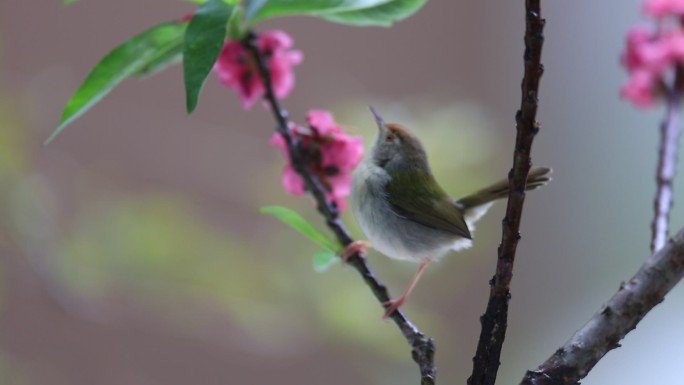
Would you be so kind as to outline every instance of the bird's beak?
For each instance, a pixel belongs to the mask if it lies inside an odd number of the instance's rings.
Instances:
[[[385,122],[384,120],[376,110],[374,107],[369,105],[369,108],[370,110],[374,116],[379,130],[381,131],[385,129]]]

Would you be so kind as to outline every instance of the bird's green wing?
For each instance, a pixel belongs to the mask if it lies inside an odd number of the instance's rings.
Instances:
[[[450,198],[437,183],[432,175],[425,171],[411,170],[402,170],[391,173],[391,179],[386,186],[387,199],[396,214],[426,226],[446,231],[458,236],[471,239],[471,235],[463,216],[462,210],[452,202]]]

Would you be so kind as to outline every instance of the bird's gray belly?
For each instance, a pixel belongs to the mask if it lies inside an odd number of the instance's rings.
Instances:
[[[391,258],[419,262],[429,258],[438,258],[454,247],[455,243],[462,238],[448,232],[425,226],[401,216],[394,211],[381,190],[372,188],[366,181],[354,184],[355,192],[352,204],[358,222],[362,230],[374,248]]]

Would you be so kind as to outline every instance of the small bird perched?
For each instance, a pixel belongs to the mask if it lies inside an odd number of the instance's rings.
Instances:
[[[402,126],[395,124],[387,124],[374,108],[370,107],[380,131],[372,149],[358,166],[353,175],[351,199],[353,210],[358,223],[373,247],[390,258],[421,263],[407,289],[401,297],[385,304],[386,312],[383,318],[387,318],[404,303],[428,265],[451,250],[457,251],[471,246],[473,225],[491,206],[495,200],[507,197],[509,188],[508,180],[503,180],[460,199],[454,200],[440,187],[432,174],[424,148],[418,138]],[[551,169],[541,167],[530,170],[525,190],[533,190],[546,184],[550,179]],[[369,242],[357,241],[348,246],[342,254],[345,258],[367,246]]]

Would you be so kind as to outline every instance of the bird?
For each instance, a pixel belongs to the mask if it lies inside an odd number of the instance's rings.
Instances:
[[[373,146],[352,174],[351,204],[355,218],[368,241],[354,241],[341,252],[344,260],[370,246],[390,258],[418,263],[419,267],[402,296],[384,303],[386,311],[383,318],[387,318],[404,304],[426,268],[433,262],[438,260],[450,251],[458,251],[472,246],[472,234],[475,222],[483,216],[495,201],[508,196],[509,184],[507,178],[459,199],[452,199],[437,182],[430,168],[426,151],[417,136],[399,124],[387,123],[373,107],[369,106],[378,127],[378,134]],[[525,190],[533,190],[545,185],[551,180],[552,168],[538,167],[530,169]]]

